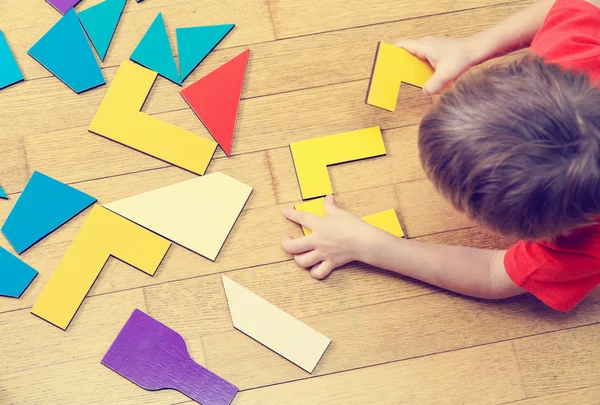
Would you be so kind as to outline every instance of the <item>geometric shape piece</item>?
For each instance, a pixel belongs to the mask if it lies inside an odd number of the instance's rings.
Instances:
[[[404,235],[400,224],[394,209],[389,209],[384,211],[366,216],[361,218],[364,222],[368,223],[393,235],[399,237],[403,237]],[[324,197],[311,200],[294,205],[296,210],[305,212],[319,216],[326,216],[324,205]],[[311,233],[310,229],[302,226],[302,229],[305,236],[309,235]]]
[[[395,111],[399,91],[402,82],[422,88],[430,77],[434,74],[434,70],[428,62],[424,61],[413,55],[404,49],[380,41],[377,48],[374,65],[367,94],[367,98],[366,103],[389,111]]]
[[[331,342],[330,339],[249,290],[223,275],[222,276],[223,283],[234,327],[247,335],[310,373],[312,372]]]
[[[105,81],[76,13],[72,8],[41,38],[29,49],[28,54],[32,57],[73,90],[78,93],[103,85]]]
[[[131,55],[130,59],[155,72],[176,84],[181,85],[181,81],[179,75],[166,29],[162,13],[159,12],[157,16]]]
[[[8,199],[8,197],[5,192],[2,188],[1,186],[0,188],[0,198],[4,199]]]
[[[15,59],[10,49],[3,33],[0,30],[0,89],[4,88],[24,80],[23,76]]]
[[[34,305],[31,312],[39,317],[64,330],[68,328],[71,321],[108,259],[113,256],[153,276],[170,247],[170,242],[155,234],[125,219],[98,205],[95,205],[43,290]]]
[[[0,296],[19,298],[31,283],[38,273],[37,271],[24,262],[0,246]]]
[[[220,25],[204,26],[177,28],[176,33],[178,51],[180,67],[180,77],[182,83],[205,58],[222,40],[234,27],[234,24],[224,24]]]
[[[184,339],[175,331],[136,308],[103,358],[101,363],[135,384],[147,390],[174,389],[186,395],[202,405],[229,405],[238,392],[238,388],[198,364],[190,357]]]
[[[328,172],[327,166],[347,162],[385,155],[386,151],[382,136],[379,127],[373,127],[360,130],[315,138],[291,143],[290,147],[297,176],[303,200],[327,195],[333,193],[332,187]]]
[[[106,0],[100,3],[78,13],[78,16],[84,29],[101,60],[104,61],[108,49],[125,6],[126,0]]]
[[[16,252],[20,254],[67,222],[96,201],[96,199],[68,185],[62,183],[37,171],[35,171],[26,186],[7,218],[1,230]]]
[[[46,1],[62,14],[64,14],[72,8],[76,6],[82,0],[46,0]]]
[[[253,188],[220,172],[206,175],[110,203],[105,205],[106,208],[160,235],[213,261],[215,260],[248,199]]]
[[[190,171],[199,174],[204,174],[217,147],[217,143],[210,139],[202,137],[156,118],[140,111],[156,77],[156,73],[130,61],[126,60],[121,65],[91,123],[89,131]]]
[[[227,155],[230,156],[240,99],[243,86],[246,67],[250,50],[248,49],[239,55],[181,91],[183,97]]]

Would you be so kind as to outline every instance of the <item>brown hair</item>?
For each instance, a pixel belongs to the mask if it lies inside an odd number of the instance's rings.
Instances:
[[[460,211],[491,229],[506,235],[529,239],[546,239],[565,234],[575,228],[589,224],[600,215],[600,90],[591,85],[586,75],[564,70],[557,65],[547,63],[536,57],[528,57],[507,66],[497,65],[466,76],[457,81],[453,88],[445,92],[422,120],[419,132],[419,144],[422,163],[429,177],[446,198]]]

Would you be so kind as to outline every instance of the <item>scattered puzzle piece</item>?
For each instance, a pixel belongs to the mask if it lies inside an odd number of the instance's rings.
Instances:
[[[5,37],[2,31],[0,31],[0,89],[7,87],[24,80],[23,76],[15,59],[9,47]]]
[[[398,237],[403,237],[404,235],[401,226],[394,209],[389,209],[384,211],[363,217],[361,219],[366,222],[389,233]],[[320,216],[326,216],[324,208],[324,198],[319,198],[300,203],[295,205],[295,209],[305,212]],[[312,232],[310,230],[302,225],[302,228],[304,235],[308,235]]]
[[[0,189],[0,198],[4,199],[8,199],[8,197],[4,190],[3,190],[1,186]]]
[[[46,1],[62,14],[64,14],[77,5],[82,0],[46,0]]]
[[[32,313],[64,330],[68,328],[71,321],[108,259],[113,256],[136,267],[149,275],[153,276],[170,247],[170,242],[147,230],[98,205],[95,205],[33,307]]]
[[[252,188],[220,172],[216,172],[205,176],[186,181],[107,204],[106,208],[154,232],[211,260],[215,260],[248,199],[252,191]]]
[[[5,296],[15,298],[19,298],[25,290],[26,290],[38,273],[37,271],[0,246],[0,296]]]
[[[181,82],[166,29],[162,13],[159,13],[152,24],[129,58],[143,66],[156,72],[167,79],[181,86]]]
[[[174,389],[186,395],[202,405],[229,405],[237,394],[238,388],[196,363],[189,355],[185,341],[178,333],[136,308],[122,329],[102,360],[102,364],[139,386],[147,390]]]
[[[101,60],[104,61],[105,57],[126,4],[126,0],[106,0],[100,3],[78,13],[78,16],[83,27]]]
[[[70,186],[56,180],[39,172],[35,171],[10,213],[1,230],[16,252],[20,254],[51,233],[96,201],[96,199]]]
[[[223,39],[234,27],[234,24],[219,25],[177,28],[176,30],[181,82],[183,83],[192,72],[205,58]]]
[[[328,172],[327,166],[379,156],[386,155],[385,145],[379,127],[370,128],[291,143],[290,147],[303,200],[324,196],[333,192]]]
[[[227,155],[230,156],[238,110],[248,58],[250,50],[249,49],[181,91],[183,97]]]
[[[90,126],[89,131],[120,143],[198,174],[204,174],[218,145],[212,140],[204,138],[154,117],[140,112],[146,98],[150,91],[156,77],[156,73],[129,61],[124,61],[121,65],[97,112]]]
[[[395,111],[399,91],[402,82],[419,87],[423,87],[429,78],[433,75],[434,71],[429,63],[418,58],[404,49],[380,41],[376,54],[375,61],[367,96],[367,104],[391,111]]]
[[[28,54],[36,60],[78,94],[106,83],[96,60],[74,9],[71,9],[39,40],[29,49]]]
[[[254,293],[226,277],[222,276],[223,283],[234,327],[310,373],[312,373],[331,341],[330,339],[262,298]]]

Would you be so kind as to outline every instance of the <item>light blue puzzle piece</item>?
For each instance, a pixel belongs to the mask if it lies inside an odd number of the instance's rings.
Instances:
[[[8,199],[8,197],[6,193],[4,191],[0,185],[0,198],[4,199]]]
[[[9,215],[1,230],[17,253],[21,253],[48,235],[95,202],[96,199],[74,188],[36,171],[33,174]]]
[[[130,59],[156,72],[162,76],[181,86],[181,82],[168,37],[162,13],[159,13],[152,24],[131,55]]]
[[[23,76],[15,59],[1,30],[0,32],[0,89],[4,88],[21,81],[24,80]]]
[[[78,93],[103,85],[105,81],[76,13],[73,7],[36,43],[29,49],[28,54],[35,59],[74,91]]]
[[[101,60],[104,61],[108,49],[121,16],[127,0],[107,0],[78,13],[78,16],[84,29],[93,45]]]
[[[180,66],[180,75],[182,83],[202,61],[221,41],[234,27],[234,24],[226,24],[222,25],[204,26],[180,28],[176,29],[177,42]]]
[[[6,296],[15,298],[19,298],[31,283],[38,273],[37,271],[0,246],[0,296]]]

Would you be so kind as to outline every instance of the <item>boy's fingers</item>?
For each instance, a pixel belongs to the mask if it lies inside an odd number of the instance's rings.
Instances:
[[[333,271],[334,267],[331,263],[327,261],[323,261],[312,268],[310,273],[312,277],[316,279],[321,280],[325,278]]]
[[[311,251],[294,255],[294,259],[297,264],[301,267],[305,268],[309,268],[320,262],[322,259],[321,254],[315,250]]]
[[[282,213],[284,217],[296,223],[304,226],[311,229],[315,222],[314,220],[318,216],[301,211],[288,207],[283,209]]]
[[[422,41],[413,39],[405,39],[396,43],[395,46],[402,48],[421,59],[426,60],[428,55],[428,46],[424,45]]]
[[[331,194],[330,194],[325,197],[324,206],[324,208],[326,215],[333,215],[343,210],[336,205],[335,197]]]
[[[283,240],[282,245],[283,249],[288,253],[293,254],[297,254],[309,251],[313,249],[312,242],[310,236],[304,236],[296,239],[292,238],[287,238]]]
[[[436,94],[442,91],[444,87],[451,79],[446,76],[442,71],[438,72],[437,72],[428,80],[424,86],[424,91],[428,94]]]

